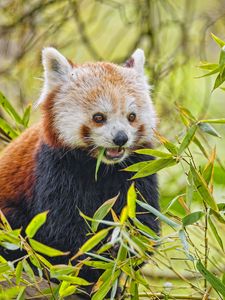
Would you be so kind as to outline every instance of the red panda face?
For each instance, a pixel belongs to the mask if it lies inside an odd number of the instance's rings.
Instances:
[[[145,144],[150,142],[152,137],[152,131],[155,126],[156,118],[154,110],[149,94],[149,88],[144,75],[144,55],[142,50],[137,50],[132,56],[132,66],[120,66],[110,63],[89,63],[81,65],[73,65],[66,60],[59,52],[52,48],[46,48],[43,52],[43,62],[45,70],[45,82],[42,94],[38,102],[43,104],[44,120],[49,131],[48,136],[54,135],[56,140],[63,146],[73,148],[86,148],[91,156],[97,157],[100,149],[104,148],[103,162],[108,163],[116,163],[121,162],[131,153],[133,149],[141,148]]]

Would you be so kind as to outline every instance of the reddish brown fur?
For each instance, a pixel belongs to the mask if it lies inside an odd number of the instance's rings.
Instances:
[[[45,100],[42,106],[43,116],[43,132],[44,138],[46,143],[52,146],[57,147],[61,145],[61,144],[57,135],[57,133],[54,126],[54,118],[53,109],[56,93],[57,95],[58,89],[55,89],[55,90],[51,92]]]
[[[33,172],[35,165],[35,156],[37,152],[39,146],[40,134],[40,123],[39,123],[25,131],[25,132],[8,146],[3,152],[0,157],[0,168],[1,172],[0,179],[0,204],[1,208],[7,207],[7,203],[3,202],[12,199],[14,200],[19,199],[20,195],[25,195],[29,198],[34,180]]]
[[[80,133],[83,141],[87,144],[88,144],[88,141],[85,139],[88,138],[90,136],[90,132],[91,130],[88,126],[84,125],[81,127]]]
[[[141,139],[145,134],[145,127],[143,124],[138,127],[137,137],[136,144],[139,143],[139,142]],[[136,122],[131,123],[133,124]]]
[[[140,135],[144,135],[145,133],[145,126],[143,124],[139,126],[138,131],[139,136]]]
[[[107,77],[106,75],[107,81],[109,81],[114,84],[123,84],[124,80],[124,77],[115,69],[115,65],[114,65],[110,63],[102,63],[103,66],[106,71],[107,69]]]

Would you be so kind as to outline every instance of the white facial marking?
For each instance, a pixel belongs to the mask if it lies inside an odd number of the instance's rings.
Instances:
[[[36,106],[37,106],[44,101],[48,94],[52,91],[59,85],[68,81],[69,79],[69,74],[72,69],[72,67],[66,58],[54,48],[50,47],[46,48],[44,48],[42,52],[42,61],[44,69],[44,84],[41,95],[38,100],[36,104]]]
[[[144,51],[142,49],[138,49],[132,54],[132,58],[134,59],[134,64],[133,68],[138,72],[136,73],[143,74],[144,74],[144,68],[145,58]]]
[[[149,93],[149,86],[144,74],[144,54],[142,50],[138,49],[133,53],[132,57],[134,61],[133,67],[128,68],[110,64],[108,69],[104,63],[87,64],[76,67],[72,67],[65,57],[53,48],[46,48],[43,52],[44,77],[45,77],[44,87],[39,102],[40,103],[46,99],[47,95],[57,87],[58,91],[55,97],[53,111],[54,121],[54,125],[61,141],[67,146],[75,148],[84,147],[103,148],[113,148],[117,147],[113,141],[118,131],[123,131],[129,139],[123,147],[125,149],[123,157],[117,161],[122,161],[130,152],[130,148],[138,146],[136,144],[138,132],[141,125],[145,129],[138,143],[145,143],[151,141],[153,129],[156,125],[156,116],[152,102]],[[93,115],[97,113],[103,113],[106,117],[106,121],[101,124],[95,124],[93,120]],[[90,128],[90,136],[84,139],[81,133],[82,126],[86,126]],[[136,113],[135,123],[128,120],[129,113]],[[105,162],[110,163],[115,163],[104,158]],[[113,77],[114,71],[116,75]]]

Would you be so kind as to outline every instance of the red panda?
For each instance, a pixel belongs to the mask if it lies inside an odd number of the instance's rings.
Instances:
[[[119,214],[121,209],[126,203],[126,193],[132,182],[128,180],[133,174],[121,171],[124,167],[140,161],[149,160],[149,156],[135,154],[132,150],[148,146],[152,139],[152,134],[156,121],[156,114],[149,93],[149,87],[144,72],[144,52],[138,48],[123,67],[109,62],[74,64],[68,60],[54,48],[43,49],[44,85],[37,105],[41,107],[42,115],[41,122],[28,129],[19,137],[6,147],[0,158],[0,207],[8,219],[13,228],[25,227],[36,214],[48,210],[49,212],[46,224],[39,230],[35,238],[41,242],[63,251],[70,251],[71,256],[65,256],[52,259],[52,263],[67,263],[70,257],[76,253],[86,239],[87,229],[85,223],[79,214],[79,209],[87,215],[92,216],[99,206],[108,199],[119,194],[114,210]],[[155,174],[147,177],[135,180],[135,184],[145,199],[154,207],[158,209],[157,179]],[[139,219],[158,233],[159,227],[158,221],[150,214],[141,214]],[[96,159],[101,148],[105,149],[102,161],[98,173],[98,181],[95,180]],[[96,280],[96,274],[92,271],[84,269],[82,276],[92,282]],[[7,259],[15,259],[20,253],[8,251],[3,254]]]

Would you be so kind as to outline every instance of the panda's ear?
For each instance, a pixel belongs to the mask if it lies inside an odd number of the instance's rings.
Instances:
[[[134,68],[137,72],[138,73],[142,75],[144,74],[144,68],[145,58],[144,51],[141,49],[136,49],[136,50],[127,61],[126,60],[125,66],[129,68]]]
[[[54,48],[50,47],[48,47],[43,49],[42,54],[42,61],[44,69],[44,83],[43,88],[41,94],[39,98],[35,104],[34,107],[36,107],[40,104],[46,99],[47,95],[60,85],[64,83],[69,80],[70,76],[70,73],[73,67],[72,66],[68,60],[59,52]]]
[[[45,84],[46,84],[51,88],[67,80],[68,80],[70,71],[72,70],[72,67],[68,60],[59,52],[54,48],[50,47],[46,48],[44,48],[42,54],[42,61],[44,69],[44,74]]]

